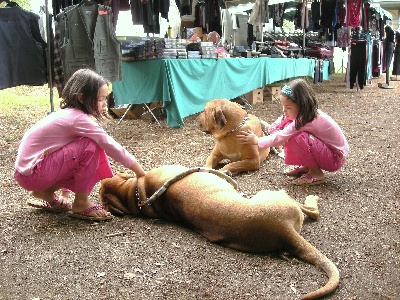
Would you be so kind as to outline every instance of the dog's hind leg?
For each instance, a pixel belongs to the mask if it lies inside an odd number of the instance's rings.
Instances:
[[[303,213],[313,219],[317,220],[319,217],[318,201],[319,197],[315,195],[310,195],[308,196],[307,196],[305,201],[304,204],[299,204],[300,207]]]

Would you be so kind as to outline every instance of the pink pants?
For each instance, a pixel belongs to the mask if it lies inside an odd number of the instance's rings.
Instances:
[[[113,173],[107,157],[103,149],[98,146],[96,142],[88,138],[80,138],[45,157],[42,161],[38,163],[34,170],[33,175],[25,176],[16,171],[14,177],[21,187],[30,191],[38,191],[47,189],[52,186],[68,189],[74,192],[83,192],[90,193],[96,183],[105,178],[113,177]]]
[[[324,143],[316,137],[306,132],[299,132],[291,138],[284,144],[285,160],[285,164],[292,165],[299,165],[311,168],[319,168],[331,172],[339,170],[343,166],[345,159],[342,155],[333,151]]]

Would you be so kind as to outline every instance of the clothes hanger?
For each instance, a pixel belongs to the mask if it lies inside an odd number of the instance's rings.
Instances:
[[[19,4],[13,1],[7,0],[3,1],[7,3],[5,7],[19,7]]]
[[[93,0],[85,0],[81,1],[78,5],[79,6],[90,6],[97,5],[95,6],[99,5]]]

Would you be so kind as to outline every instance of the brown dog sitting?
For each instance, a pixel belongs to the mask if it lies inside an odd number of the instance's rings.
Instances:
[[[302,297],[302,299],[314,299],[333,292],[339,283],[339,273],[335,265],[324,255],[299,234],[302,227],[304,217],[303,213],[315,219],[319,217],[317,202],[318,196],[308,196],[304,205],[297,202],[290,197],[283,191],[260,191],[250,199],[245,198],[236,191],[235,182],[224,173],[211,169],[200,170],[187,168],[177,165],[166,165],[151,170],[143,177],[137,178],[128,174],[120,173],[111,178],[102,180],[100,191],[101,202],[105,209],[117,215],[125,214],[153,218],[159,218],[180,223],[196,231],[212,242],[241,251],[252,252],[266,252],[287,250],[303,260],[319,267],[326,272],[329,279],[326,285]]]
[[[224,171],[228,171],[232,174],[236,174],[245,171],[258,170],[261,164],[266,158],[270,152],[269,148],[263,149],[259,149],[257,145],[246,145],[242,144],[236,139],[237,132],[249,129],[259,137],[264,136],[261,122],[256,116],[249,114],[238,104],[225,99],[215,99],[206,104],[204,110],[198,117],[199,125],[200,129],[205,133],[212,134],[216,141],[215,145],[211,153],[207,158],[205,166],[209,168],[214,168],[223,160],[227,159],[231,162],[219,170]]]

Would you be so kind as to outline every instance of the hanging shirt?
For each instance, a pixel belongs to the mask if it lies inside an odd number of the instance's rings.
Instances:
[[[40,33],[39,24],[39,16],[18,6],[10,7],[0,8],[0,56],[1,60],[0,73],[0,89],[14,87],[20,85],[42,85],[47,82],[46,55],[45,50],[47,46]]]
[[[115,35],[112,13],[110,7],[101,5],[78,5],[70,7],[56,17],[60,32],[60,54],[65,83],[70,78],[75,71],[82,68],[91,68],[111,82],[122,80],[122,56],[121,45]]]
[[[360,26],[361,22],[360,20],[362,4],[362,0],[347,0],[347,25],[349,26],[356,27]]]

